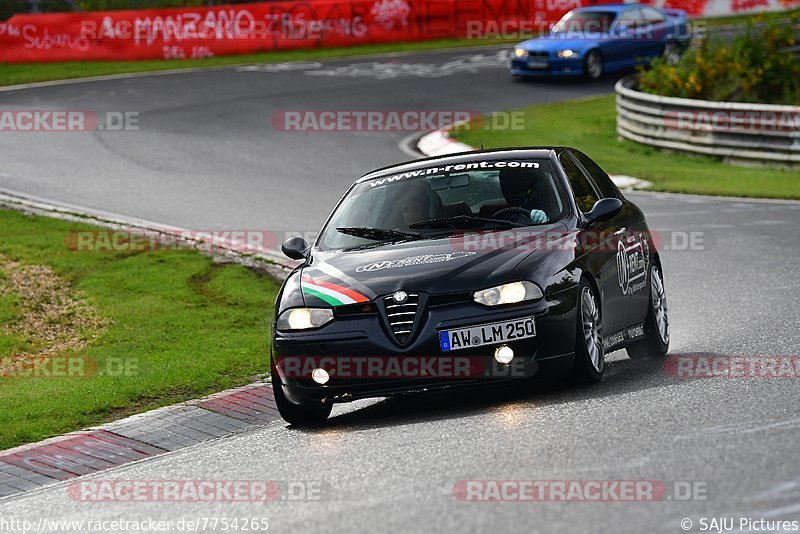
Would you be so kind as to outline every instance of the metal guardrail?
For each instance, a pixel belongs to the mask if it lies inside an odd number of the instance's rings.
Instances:
[[[732,163],[800,168],[800,107],[794,106],[720,102],[652,95],[636,90],[636,75],[630,75],[619,80],[616,85],[617,132],[620,137],[650,146],[684,152],[722,157]]]

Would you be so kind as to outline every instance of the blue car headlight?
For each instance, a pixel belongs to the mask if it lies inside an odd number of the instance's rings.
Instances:
[[[514,49],[513,54],[515,58],[524,58],[528,56],[528,51],[522,48],[518,47]]]
[[[559,51],[557,54],[559,58],[567,59],[580,55],[575,51],[571,49],[566,49]]]

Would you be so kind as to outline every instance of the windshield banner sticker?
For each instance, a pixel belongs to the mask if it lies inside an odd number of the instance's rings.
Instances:
[[[539,163],[530,161],[482,161],[480,162],[474,162],[442,166],[443,167],[433,167],[411,171],[373,180],[368,183],[372,188],[412,178],[416,178],[428,175],[469,170],[486,169],[519,168],[526,168],[539,169]]]
[[[405,267],[446,262],[470,256],[476,254],[476,252],[470,252],[463,251],[440,254],[414,256],[396,260],[391,260],[375,262],[358,267],[355,272],[372,272],[387,269],[401,268]]]

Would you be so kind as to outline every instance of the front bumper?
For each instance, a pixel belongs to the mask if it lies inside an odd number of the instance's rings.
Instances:
[[[528,58],[515,58],[511,60],[510,69],[512,75],[534,77],[552,77],[575,76],[580,76],[584,74],[583,60],[579,57],[575,57],[567,59],[555,58],[547,58],[547,68],[531,68]]]
[[[487,308],[472,302],[429,308],[420,312],[424,314],[413,338],[403,347],[395,341],[382,314],[342,317],[312,332],[300,333],[275,333],[272,346],[273,372],[277,372],[286,398],[296,404],[323,402],[346,402],[361,398],[380,397],[457,387],[499,384],[535,375],[541,365],[572,358],[574,351],[577,289],[571,288],[546,297],[532,304],[507,306],[496,309]],[[535,317],[536,336],[506,343],[516,352],[511,364],[504,366],[494,361],[494,351],[501,344],[492,344],[469,349],[441,352],[438,331],[522,318]],[[363,362],[375,360],[397,364],[393,369],[413,361],[413,373],[363,373]],[[470,367],[469,373],[416,373],[432,360],[445,364],[435,369],[464,369],[464,364]],[[322,386],[311,379],[310,368],[317,365],[332,370],[329,381]],[[335,376],[343,368],[349,371],[344,375]],[[447,362],[452,359],[457,363],[448,367]],[[380,369],[390,368],[382,362]]]

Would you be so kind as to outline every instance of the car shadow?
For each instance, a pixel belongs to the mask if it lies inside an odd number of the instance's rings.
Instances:
[[[623,355],[608,361],[604,380],[596,384],[578,384],[563,374],[540,375],[519,384],[506,382],[501,385],[457,389],[400,396],[387,398],[366,407],[331,417],[322,427],[297,430],[309,433],[329,432],[333,430],[355,431],[462,418],[496,411],[500,407],[524,403],[532,408],[565,404],[592,399],[599,399],[666,386],[686,381],[668,372],[668,358],[635,360],[625,357],[623,353],[614,353]]]
[[[605,73],[595,80],[590,80],[581,75],[565,77],[531,77],[521,76],[512,78],[514,82],[527,85],[537,85],[550,88],[565,87],[573,87],[577,84],[582,84],[595,86],[599,89],[607,88],[612,89],[618,80],[625,76],[636,72],[636,68],[627,68],[610,73]]]

